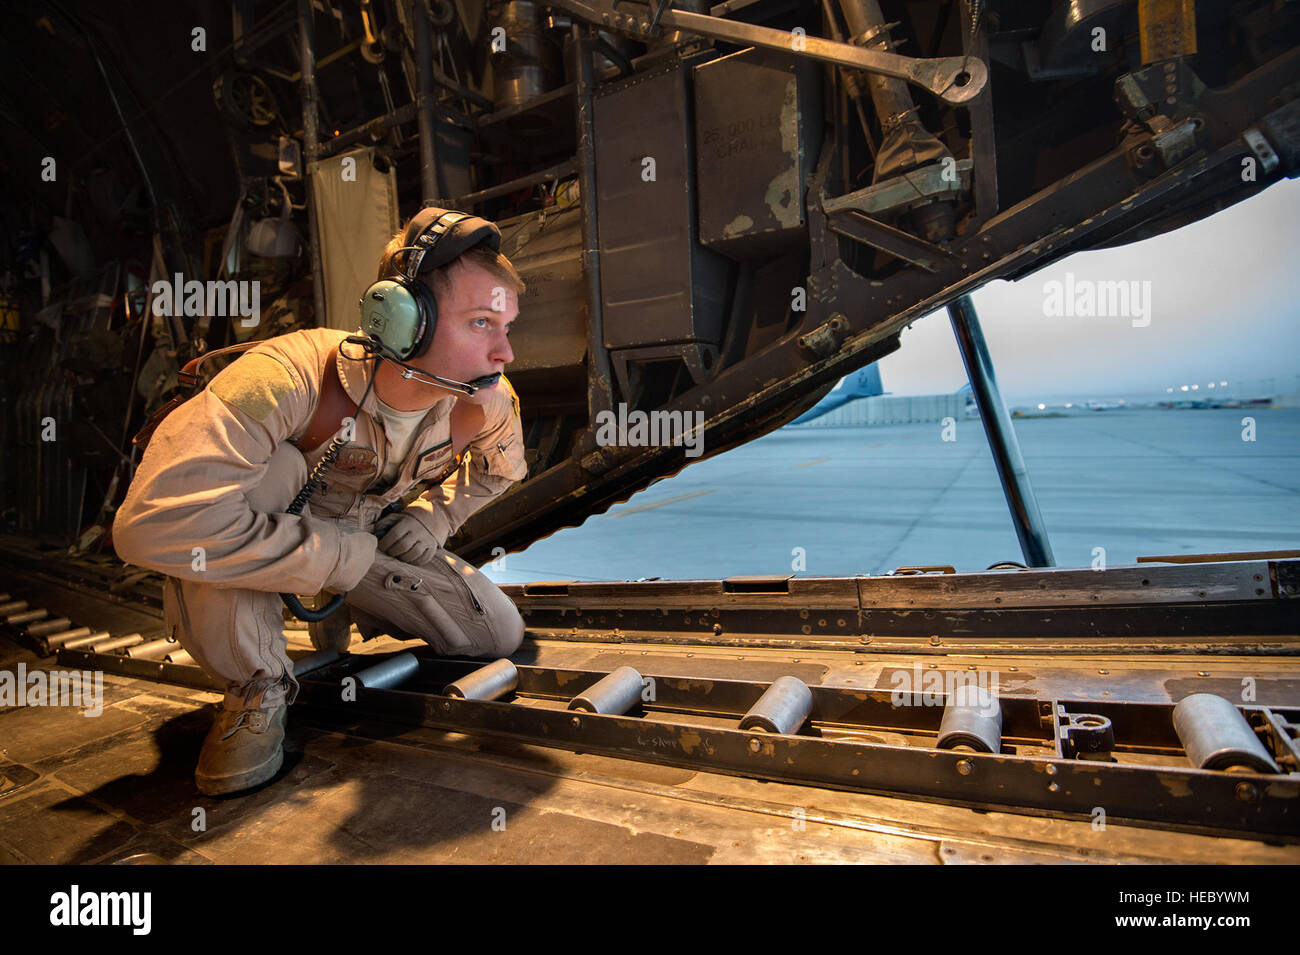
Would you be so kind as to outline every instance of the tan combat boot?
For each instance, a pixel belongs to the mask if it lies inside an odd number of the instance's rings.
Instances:
[[[281,769],[287,705],[281,703],[260,709],[230,710],[223,705],[219,707],[212,727],[205,739],[195,773],[196,786],[201,793],[212,796],[230,794],[255,787],[272,778]]]
[[[341,652],[346,651],[351,641],[352,620],[348,608],[345,604],[324,620],[309,623],[309,634],[313,647],[317,650],[332,650]],[[333,594],[323,594],[329,599]]]

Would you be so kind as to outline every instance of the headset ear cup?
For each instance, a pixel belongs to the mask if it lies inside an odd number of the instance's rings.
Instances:
[[[412,350],[409,357],[419,357],[425,354],[431,345],[438,317],[438,308],[435,294],[423,281],[417,280],[411,284],[413,294],[421,313],[423,333],[412,344]]]
[[[401,276],[382,280],[371,285],[361,299],[361,331],[391,356],[405,360],[416,352],[428,323],[426,308],[421,299],[421,292],[425,290],[422,283],[411,283]]]

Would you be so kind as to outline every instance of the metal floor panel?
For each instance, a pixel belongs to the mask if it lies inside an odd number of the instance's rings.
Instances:
[[[1007,862],[1144,861],[1296,863],[1300,850],[1250,840],[1167,833],[1151,828],[1111,825],[1102,833],[1085,823],[1008,813],[983,813],[938,803],[835,791],[698,772],[369,720],[340,728],[299,706],[291,710],[285,771],[271,784],[247,796],[223,799],[201,797],[192,786],[193,767],[216,694],[106,675],[104,715],[91,719],[70,708],[10,708],[1,712],[0,860],[15,863],[108,863],[136,856],[176,863],[476,863]],[[39,662],[9,645],[5,665]]]
[[[106,672],[101,716],[87,717],[69,707],[8,707],[0,712],[0,863],[107,863],[128,859],[177,863],[593,863],[902,862],[913,863],[1079,862],[1300,863],[1300,846],[1182,832],[1114,821],[1099,831],[1086,821],[1028,812],[979,811],[933,799],[854,792],[723,774],[469,734],[298,705],[290,710],[285,767],[276,780],[249,795],[215,800],[196,793],[191,776],[217,693]],[[643,645],[531,638],[515,657],[523,665],[602,670],[629,663],[660,674],[763,681],[791,671],[824,686],[879,689],[894,668],[912,666],[915,656],[825,650]],[[1161,701],[1183,693],[1182,682],[1239,684],[1241,673],[1265,671],[1259,698],[1294,699],[1300,661],[1201,657],[1193,663],[1143,654],[1105,660],[1023,652],[1001,657],[1006,695],[1056,694],[1098,664],[1110,669],[1104,684],[1126,699]],[[10,573],[4,590],[40,593],[66,615],[70,593],[85,621],[115,632],[158,615],[144,603],[96,597],[92,587],[75,592],[27,574]],[[58,667],[7,638],[0,638],[0,669]],[[353,653],[387,653],[409,645],[385,638],[352,646]],[[951,655],[936,664],[946,669],[990,666],[988,657]],[[289,630],[290,650],[296,656],[311,650],[305,631]]]

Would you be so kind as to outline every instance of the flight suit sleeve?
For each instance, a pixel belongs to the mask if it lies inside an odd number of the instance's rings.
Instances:
[[[372,534],[343,532],[334,521],[280,513],[290,500],[266,514],[252,508],[247,496],[261,486],[274,450],[311,419],[317,387],[305,383],[297,369],[265,352],[244,355],[219,374],[207,388],[169,414],[155,431],[113,524],[114,545],[121,559],[177,578],[270,592],[315,593],[324,589],[344,592],[357,584],[373,562],[377,541]]]
[[[484,429],[473,440],[458,469],[439,486],[413,502],[406,511],[422,523],[441,547],[458,530],[469,517],[527,475],[524,440],[517,396],[503,375],[500,387],[501,397],[489,406]]]

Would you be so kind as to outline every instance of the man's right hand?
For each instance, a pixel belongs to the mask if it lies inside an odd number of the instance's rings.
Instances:
[[[357,585],[373,564],[378,548],[378,541],[372,533],[344,533],[339,562],[324,583],[322,590],[337,594],[347,593]]]

